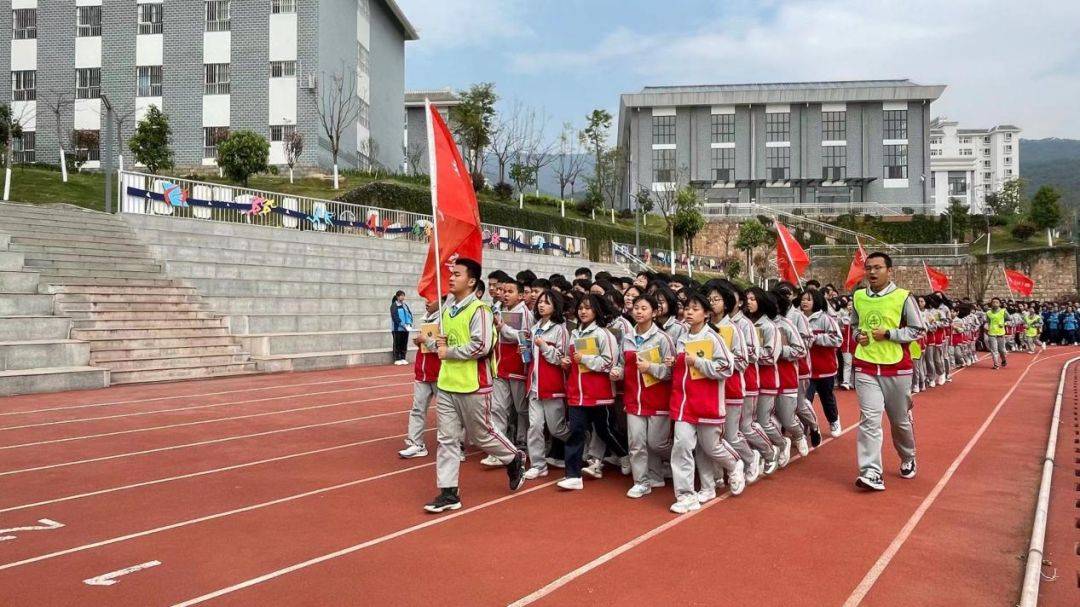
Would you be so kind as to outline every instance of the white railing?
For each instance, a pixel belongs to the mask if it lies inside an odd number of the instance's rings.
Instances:
[[[717,273],[723,272],[724,266],[723,262],[720,258],[694,255],[688,256],[663,249],[653,250],[647,247],[636,247],[631,244],[612,242],[612,258],[614,262],[623,265],[633,272],[639,271],[643,269],[653,271],[671,271],[673,259],[675,271],[684,271],[692,276],[694,271]]]
[[[903,207],[891,206],[879,202],[867,201],[863,202],[776,203],[772,202],[742,203],[715,203],[706,205],[704,214],[713,217],[751,217],[761,213],[761,207],[810,218],[833,217],[848,214],[856,215],[895,216],[905,215]],[[910,208],[915,211],[926,211],[931,207],[918,205]]]
[[[960,265],[964,263],[970,253],[970,245],[966,244],[899,244],[891,245],[888,252],[895,260],[904,262],[905,265],[913,263],[917,264],[924,260],[931,264],[948,265]],[[812,245],[808,252],[812,262],[834,259],[843,259],[850,260],[855,254],[858,246],[852,245]],[[870,247],[864,245],[864,249],[869,252]]]
[[[371,237],[427,242],[431,236],[431,215],[260,190],[252,188],[126,171],[121,171],[119,177],[119,207],[122,213],[159,215],[229,223],[239,223],[295,230],[350,234]],[[585,238],[497,225],[481,223],[486,248],[497,250],[517,251],[556,256],[587,256],[588,244]]]

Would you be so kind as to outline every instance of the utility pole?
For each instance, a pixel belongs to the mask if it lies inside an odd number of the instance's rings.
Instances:
[[[113,213],[112,188],[113,154],[112,145],[113,141],[112,133],[114,114],[114,110],[106,95],[102,94],[101,100],[106,109],[104,134],[99,139],[99,145],[101,139],[104,138],[105,144],[102,155],[104,156],[102,164],[105,182],[104,193],[105,198],[104,203],[106,213]]]

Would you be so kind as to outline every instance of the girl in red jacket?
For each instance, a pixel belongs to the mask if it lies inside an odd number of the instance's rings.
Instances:
[[[612,311],[603,297],[590,293],[582,294],[577,309],[578,327],[572,332],[569,353],[562,360],[562,367],[569,371],[567,390],[568,416],[570,433],[566,446],[566,477],[557,483],[560,488],[570,490],[584,489],[581,474],[587,427],[591,428],[620,460],[628,456],[627,448],[621,437],[611,431],[614,399],[614,389],[609,374],[615,362],[614,358],[617,348],[614,336],[604,327],[610,323]],[[586,352],[578,351],[579,346],[589,348]]]
[[[671,388],[671,365],[674,360],[674,341],[654,323],[658,305],[650,295],[637,296],[632,305],[632,314],[635,324],[631,332],[623,336],[624,378],[625,386],[624,401],[627,417],[627,428],[631,471],[635,483],[627,493],[628,497],[636,499],[648,494],[654,489],[665,485],[662,462],[670,457],[671,443],[671,423],[668,411]],[[647,353],[655,360],[639,359],[638,352]]]
[[[533,479],[547,475],[545,427],[555,439],[564,441],[570,436],[566,421],[566,384],[562,361],[569,348],[569,334],[565,327],[562,311],[564,305],[562,296],[556,291],[546,290],[537,298],[533,334],[533,350],[528,376],[529,424],[527,439],[530,467],[525,473],[526,479]]]
[[[424,436],[427,412],[431,402],[437,395],[436,385],[441,364],[434,339],[427,340],[421,333],[412,340],[420,348],[416,355],[414,365],[414,395],[413,404],[409,416],[406,448],[398,452],[399,456],[406,459],[428,456]],[[426,301],[426,315],[422,320],[423,324],[437,322],[439,315],[439,305],[436,300]]]
[[[734,364],[732,355],[718,335],[706,322],[710,303],[699,293],[695,292],[688,295],[684,316],[690,328],[677,340],[669,410],[675,427],[671,463],[676,501],[670,508],[673,513],[682,514],[700,508],[699,494],[694,491],[695,473],[695,450],[702,466],[720,465],[728,475],[731,495],[739,495],[745,486],[744,463],[723,437],[725,422],[725,380],[731,375]],[[711,490],[715,497],[715,488],[703,488],[702,498]]]
[[[822,292],[818,290],[808,290],[802,294],[802,303],[804,311],[809,310],[808,322],[811,334],[809,348],[811,373],[806,395],[807,400],[812,404],[815,393],[820,396],[823,411],[830,425],[830,434],[837,437],[841,431],[834,389],[834,384],[837,373],[837,349],[841,346],[843,339],[839,325],[828,311],[828,304]]]

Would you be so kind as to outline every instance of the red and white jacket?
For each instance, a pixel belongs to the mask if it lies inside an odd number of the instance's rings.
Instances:
[[[439,371],[441,367],[441,361],[436,350],[436,343],[433,339],[427,341],[426,347],[430,349],[430,352],[424,352],[418,349],[414,363],[414,377],[416,382],[431,383],[437,382]],[[437,313],[427,315],[422,319],[422,323],[430,323],[437,322],[439,318],[439,313]]]
[[[695,424],[707,424],[714,425],[723,424],[726,418],[725,387],[726,379],[732,374],[734,367],[734,358],[717,333],[706,325],[696,333],[688,332],[680,337],[675,346],[676,358],[672,374],[672,388],[669,409],[672,420]],[[686,358],[686,344],[701,340],[712,340],[713,355],[711,359],[698,358],[694,367],[704,376],[698,379],[692,379]]]
[[[527,336],[531,328],[531,312],[522,300],[510,310],[502,310],[501,315],[510,312],[522,314],[522,327],[520,331],[506,324],[501,327],[496,348],[496,375],[499,379],[524,381],[526,377],[526,370],[521,354],[520,347],[519,334],[524,332]]]
[[[615,356],[618,350],[614,337],[610,332],[594,323],[590,323],[588,327],[575,329],[572,333],[569,350],[570,366],[567,384],[567,405],[572,406],[606,406],[614,403],[614,388],[610,373],[615,364]],[[597,342],[598,355],[584,355],[580,364],[573,360],[575,351],[574,341],[587,338],[595,338]],[[582,372],[579,366],[584,366],[587,370]]]
[[[624,378],[624,387],[623,402],[627,413],[640,416],[668,415],[671,387],[671,368],[662,363],[650,363],[648,374],[661,381],[650,386],[645,386],[642,372],[637,367],[637,352],[658,348],[661,361],[675,355],[675,345],[669,336],[653,323],[645,333],[639,334],[633,329],[623,337],[622,343]]]
[[[745,383],[744,374],[749,364],[749,358],[747,346],[741,332],[730,317],[724,316],[717,325],[731,327],[732,333],[732,344],[730,349],[733,359],[733,366],[731,375],[725,380],[725,401],[727,406],[742,406],[745,393]]]
[[[838,323],[831,315],[824,311],[819,311],[812,314],[808,320],[811,333],[810,343],[811,379],[818,379],[836,376],[838,368],[836,352],[843,342],[843,338]]]
[[[528,382],[528,391],[542,400],[562,398],[566,396],[566,374],[561,365],[562,359],[569,350],[569,334],[563,324],[558,324],[547,321],[543,321],[533,327],[534,337],[542,337],[546,343],[543,347],[533,344],[533,353]]]

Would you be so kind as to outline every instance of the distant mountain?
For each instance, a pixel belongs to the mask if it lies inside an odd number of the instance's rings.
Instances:
[[[559,185],[557,169],[559,165],[559,159],[555,158],[552,163],[541,169],[539,179],[539,188],[541,193],[555,196],[559,196]],[[592,176],[594,163],[592,155],[582,154],[583,169],[575,184],[575,198],[580,198],[584,196],[586,184],[586,178]],[[495,158],[489,156],[485,164],[484,174],[491,184],[498,182],[498,165]],[[569,199],[571,195],[568,187],[564,195]],[[507,175],[506,181],[512,183]]]
[[[1048,138],[1036,140],[1020,139],[1020,177],[1027,181],[1026,195],[1030,197],[1043,185],[1053,186],[1061,193],[1063,205],[1072,210],[1080,209],[1080,140]]]

